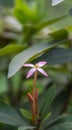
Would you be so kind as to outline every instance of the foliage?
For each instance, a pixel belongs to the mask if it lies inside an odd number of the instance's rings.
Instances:
[[[71,16],[72,0],[65,0],[59,4],[52,6],[52,0],[17,0],[13,1],[9,0],[0,0],[0,73],[0,77],[1,77],[0,81],[1,85],[0,92],[0,130],[23,130],[27,129],[38,130],[48,130],[68,130],[72,129],[72,114],[72,100],[72,45],[72,14]],[[28,80],[27,81],[25,77],[27,72],[27,69],[22,68],[23,64],[27,62],[37,63],[44,60],[47,61],[47,65],[44,68],[48,73],[49,76],[46,79],[39,74],[37,83],[37,87],[39,92],[38,103],[39,117],[37,117],[37,125],[34,125],[32,121],[32,117],[30,109],[30,105],[27,98],[27,93],[30,92],[32,93],[31,87],[32,85],[32,79]],[[8,73],[8,79],[7,76],[7,71]]]

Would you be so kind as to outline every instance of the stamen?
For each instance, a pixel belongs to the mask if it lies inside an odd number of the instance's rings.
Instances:
[[[38,68],[39,67],[38,64],[35,64],[35,68]]]

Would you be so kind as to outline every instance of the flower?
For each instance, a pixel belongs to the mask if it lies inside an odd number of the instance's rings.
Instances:
[[[46,61],[42,61],[38,62],[38,63],[34,65],[30,63],[22,65],[25,67],[29,67],[33,68],[29,70],[27,74],[26,78],[30,78],[34,72],[38,71],[43,74],[43,75],[47,77],[48,75],[41,67],[45,65],[47,62]]]
[[[64,1],[65,0],[52,0],[52,6],[54,6]]]

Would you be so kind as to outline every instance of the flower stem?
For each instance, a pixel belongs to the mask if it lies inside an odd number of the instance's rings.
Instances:
[[[37,70],[34,74],[34,78],[32,91],[32,95],[29,93],[28,92],[28,97],[31,104],[31,108],[33,121],[34,125],[37,125],[37,121],[38,109],[38,90],[34,87],[36,86],[37,74]]]
[[[37,117],[38,115],[38,90],[36,88],[35,95],[35,113]]]
[[[35,89],[37,77],[37,71],[35,71],[34,75],[33,88],[33,96],[34,102],[33,103],[34,115],[33,114],[34,120],[35,125],[36,123],[36,109],[35,96],[35,90],[37,89]]]
[[[35,116],[34,112],[35,114],[34,105],[34,99],[30,93],[28,93],[28,97],[31,105],[32,116],[34,124],[36,125],[36,122]]]
[[[37,77],[37,71],[35,71],[34,76],[33,87],[33,96],[35,99],[35,89]]]

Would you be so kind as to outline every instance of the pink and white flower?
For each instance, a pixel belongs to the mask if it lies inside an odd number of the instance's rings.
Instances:
[[[30,63],[22,65],[25,67],[31,67],[31,68],[28,72],[26,78],[30,78],[35,71],[38,71],[43,74],[43,75],[47,77],[48,75],[41,67],[45,65],[47,62],[45,61],[42,61],[38,62],[38,63],[34,65]]]

